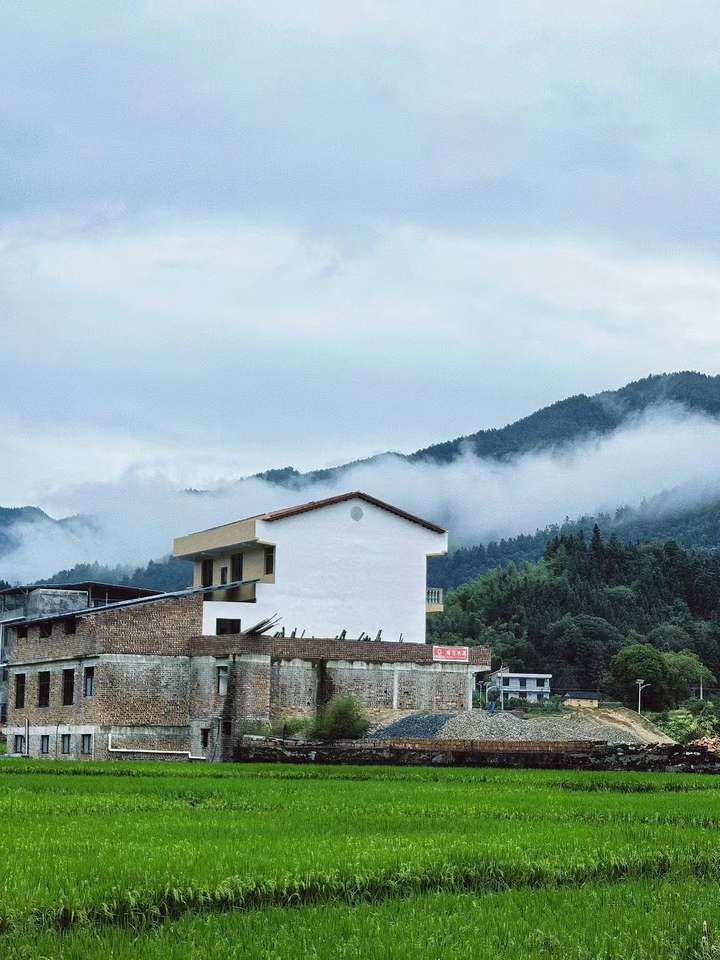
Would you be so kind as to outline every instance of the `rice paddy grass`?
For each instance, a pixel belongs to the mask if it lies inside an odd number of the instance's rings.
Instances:
[[[3,871],[0,875],[0,956],[69,958],[352,957],[421,957],[526,956],[655,958],[692,956],[699,944],[703,921],[720,924],[720,778],[676,775],[603,774],[533,771],[291,767],[254,765],[82,764],[4,760],[0,766]]]

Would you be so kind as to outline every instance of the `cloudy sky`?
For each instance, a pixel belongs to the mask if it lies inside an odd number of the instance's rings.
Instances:
[[[613,387],[651,372],[686,368],[720,370],[720,127],[720,10],[715,2],[519,0],[513,4],[448,0],[444,3],[244,0],[131,0],[118,4],[25,0],[0,6],[0,431],[0,504],[44,503],[63,485],[119,479],[126,471],[199,486],[273,466],[318,467],[386,449],[405,450],[514,419],[565,395]]]

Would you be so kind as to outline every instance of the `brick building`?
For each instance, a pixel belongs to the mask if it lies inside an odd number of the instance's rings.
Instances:
[[[5,723],[7,715],[7,663],[12,653],[15,637],[23,632],[24,622],[58,613],[66,613],[106,605],[110,603],[155,595],[157,591],[126,585],[109,584],[96,581],[48,585],[27,585],[10,587],[0,590],[0,725]]]
[[[243,546],[237,543],[237,528],[198,537],[197,564],[210,570],[209,582],[175,593],[138,597],[77,610],[55,610],[13,626],[7,666],[7,722],[5,728],[9,753],[63,758],[188,757],[218,760],[231,756],[235,740],[259,724],[312,714],[335,696],[352,693],[370,713],[395,709],[453,711],[470,708],[477,673],[490,670],[488,648],[434,648],[417,635],[417,606],[425,617],[425,574],[418,574],[418,556],[425,562],[440,528],[418,535],[414,528],[428,523],[359,493],[275,514],[266,524],[306,517],[327,506],[333,508],[321,523],[310,523],[317,560],[308,563],[313,575],[306,590],[307,615],[326,623],[335,601],[334,637],[325,639],[283,629],[270,637],[265,619],[257,614],[251,591],[260,581],[253,568],[249,580],[241,577],[252,562],[232,560]],[[352,615],[365,624],[392,622],[399,631],[406,622],[414,635],[407,642],[389,641],[379,628],[373,636],[360,629],[356,639],[347,639],[348,595],[354,577],[366,605],[354,604]],[[289,584],[302,582],[280,550],[285,543],[289,557],[302,539],[298,525],[289,536],[277,536],[278,570]],[[303,615],[302,590],[285,586],[284,598],[294,618]],[[313,565],[323,561],[352,572],[336,571],[330,585],[315,578]],[[398,593],[401,620],[386,598]],[[381,543],[382,552],[369,545],[363,554],[363,536]],[[401,592],[407,583],[412,589],[410,604]],[[259,548],[253,540],[247,545],[248,557]],[[391,564],[378,553],[388,551],[392,547]],[[240,572],[240,579],[231,579],[228,568]],[[377,585],[377,570],[383,570],[384,581]],[[367,533],[356,533],[364,519]],[[263,556],[268,545],[259,543]]]
[[[234,740],[258,723],[314,714],[319,706],[338,695],[353,694],[370,710],[461,710],[469,707],[477,672],[489,670],[489,650],[478,647],[469,650],[466,662],[437,661],[437,651],[430,645],[252,635],[202,636],[203,588],[71,614],[61,614],[28,624],[25,636],[16,639],[9,669],[9,699],[6,731],[9,752],[38,757],[97,758],[167,755],[221,759],[230,755]]]

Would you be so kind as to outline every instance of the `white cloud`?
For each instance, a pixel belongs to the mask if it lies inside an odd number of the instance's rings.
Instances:
[[[97,527],[74,535],[40,525],[19,525],[16,530],[23,546],[0,563],[0,577],[28,581],[80,562],[139,564],[168,552],[174,536],[275,508],[358,488],[420,515],[447,524],[455,545],[529,532],[568,516],[635,503],[673,487],[681,487],[670,505],[689,503],[716,487],[720,471],[720,422],[668,408],[654,411],[605,438],[585,441],[561,453],[549,452],[525,455],[506,463],[479,460],[468,454],[449,465],[407,463],[393,456],[351,469],[335,481],[292,492],[254,480],[204,496],[186,494],[162,477],[131,471],[117,483],[82,485],[56,493],[45,505],[63,513],[90,513],[97,519]]]

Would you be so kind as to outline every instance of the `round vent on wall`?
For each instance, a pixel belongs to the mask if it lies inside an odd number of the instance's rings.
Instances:
[[[363,509],[357,505],[352,508],[350,513],[351,517],[354,521],[359,521],[363,517],[364,513]]]

